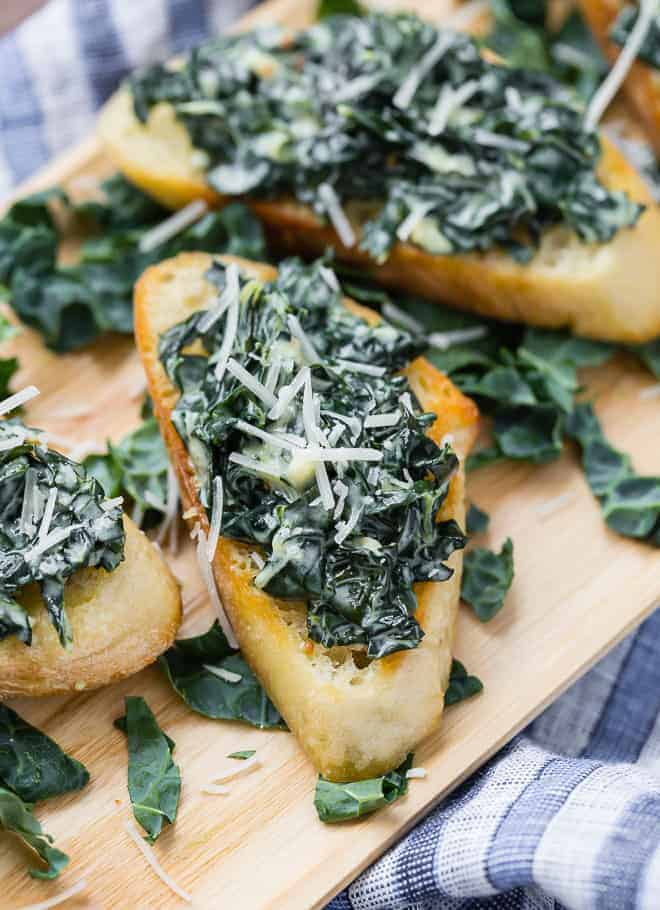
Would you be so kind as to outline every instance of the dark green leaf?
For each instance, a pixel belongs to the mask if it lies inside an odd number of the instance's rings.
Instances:
[[[553,460],[560,454],[562,447],[563,420],[561,414],[551,406],[532,408],[512,408],[504,407],[495,412],[493,426],[493,437],[501,454],[508,458],[529,460],[538,463],[543,463]]]
[[[246,760],[250,758],[256,754],[256,750],[242,750],[244,751],[239,751],[228,754],[228,758],[240,760]]]
[[[481,510],[476,504],[470,503],[467,514],[466,527],[468,534],[475,535],[485,533],[488,529],[490,521],[490,517],[486,512]]]
[[[362,16],[366,14],[366,10],[364,6],[356,0],[320,0],[317,10],[317,18],[322,19],[336,15],[343,15]]]
[[[147,266],[187,249],[231,253],[257,259],[264,258],[264,242],[260,225],[247,209],[237,204],[207,215],[181,233],[148,252],[139,251],[140,237],[172,214],[117,175],[102,184],[107,201],[82,204],[71,211],[102,230],[103,234],[89,239],[81,246],[78,264],[58,267],[57,260],[60,243],[63,238],[48,208],[55,197],[60,204],[69,205],[65,195],[55,190],[29,197],[15,204],[0,222],[0,279],[9,289],[9,302],[20,318],[41,333],[47,345],[57,351],[70,351],[85,345],[104,331],[132,333],[132,292],[135,281]]]
[[[514,576],[513,557],[513,542],[507,538],[499,554],[484,548],[472,548],[465,553],[461,592],[461,598],[472,607],[476,615],[484,623],[493,618],[503,605],[505,596],[511,585]]]
[[[127,696],[125,700],[126,716],[116,721],[116,726],[127,734],[128,742],[128,788],[135,818],[147,833],[147,840],[152,844],[161,833],[165,822],[174,823],[177,813],[181,787],[181,779],[178,766],[172,761],[173,742],[160,728],[153,714],[142,697]]]
[[[579,404],[567,420],[567,433],[578,442],[582,450],[582,462],[587,480],[595,496],[599,499],[605,521],[611,529],[622,535],[645,540],[654,545],[660,545],[660,477],[641,477],[636,474],[629,457],[612,446],[605,437],[591,404]]]
[[[80,789],[86,785],[90,775],[82,764],[62,751],[54,741],[24,720],[7,706],[0,705],[0,786],[11,789],[25,802],[32,803]]]
[[[413,755],[411,752],[402,764],[396,769],[381,777],[348,783],[334,783],[319,776],[316,787],[314,804],[321,821],[327,823],[340,822],[354,819],[383,808],[406,793],[408,786],[406,773],[412,767]]]
[[[463,664],[457,660],[453,658],[451,667],[449,683],[444,698],[446,707],[450,707],[479,693],[483,690],[483,683],[475,676],[469,675]]]
[[[240,653],[230,647],[217,620],[206,633],[200,636],[176,641],[173,647],[159,658],[159,663],[176,691],[194,711],[210,718],[228,720],[241,720],[261,728],[274,728],[286,729],[284,722]],[[228,682],[207,668],[226,670],[241,676],[240,682]]]
[[[29,873],[33,878],[42,879],[55,879],[69,862],[69,857],[58,849],[52,846],[52,838],[43,832],[41,826],[32,813],[30,808],[14,793],[9,790],[0,787],[0,828],[17,836],[36,852],[42,861],[47,865],[47,869],[35,868],[29,868]]]
[[[660,338],[642,345],[632,347],[631,350],[642,362],[655,377],[656,379],[660,380]]]

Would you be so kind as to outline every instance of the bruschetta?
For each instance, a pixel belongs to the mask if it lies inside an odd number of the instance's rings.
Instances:
[[[660,334],[660,262],[655,254],[660,236],[660,215],[640,177],[613,145],[582,129],[581,114],[551,80],[483,60],[468,37],[435,30],[408,16],[396,37],[400,17],[374,17],[372,44],[382,30],[393,28],[400,52],[392,52],[392,72],[350,57],[371,20],[360,20],[354,41],[336,39],[343,51],[322,56],[335,28],[321,23],[299,37],[293,58],[286,42],[282,52],[247,46],[235,65],[230,55],[237,37],[183,62],[179,83],[176,67],[162,67],[137,76],[108,102],[99,121],[99,136],[109,157],[132,182],[174,210],[199,199],[215,207],[240,194],[264,223],[273,242],[286,250],[313,256],[329,247],[386,285],[490,316],[551,328],[567,327],[577,334],[621,342],[644,342]],[[279,107],[290,73],[307,72],[305,61],[314,55],[315,72],[330,85],[317,108],[306,96]],[[247,122],[252,126],[245,160],[239,168],[228,150]],[[373,199],[388,172],[405,177],[391,193],[385,206]],[[414,33],[428,50],[412,66],[404,37]],[[359,74],[336,84],[332,61],[339,56],[339,65]],[[313,157],[313,165],[284,167],[293,142],[297,162]],[[304,115],[282,127],[283,118],[298,104]],[[328,173],[328,182],[319,185],[318,173]],[[187,89],[194,78],[203,88]],[[288,74],[278,82],[282,65]]]
[[[271,266],[219,256],[213,269],[237,269],[241,277],[241,305],[235,316],[220,316],[217,286],[209,279],[213,256],[186,252],[146,270],[134,289],[136,338],[157,417],[179,480],[183,507],[197,540],[214,540],[209,558],[223,609],[243,653],[316,768],[329,780],[352,780],[380,775],[398,765],[415,745],[436,728],[443,711],[443,696],[448,683],[460,586],[462,558],[458,547],[449,557],[437,580],[414,584],[415,618],[422,635],[415,645],[372,659],[365,644],[324,645],[310,628],[307,601],[268,593],[260,577],[271,569],[278,544],[262,547],[239,530],[218,536],[217,497],[223,481],[197,446],[182,438],[181,389],[171,380],[182,368],[181,354],[171,355],[169,340],[198,317],[205,318],[207,331],[216,318],[224,320],[218,343],[240,330],[244,320],[267,318],[249,304],[268,296],[278,308],[283,298],[273,292],[277,273]],[[427,431],[436,452],[449,440],[458,459],[436,521],[464,527],[464,459],[477,432],[477,406],[426,360],[417,356],[404,371],[409,388],[423,409],[437,415]],[[283,480],[267,479],[256,499],[258,506],[278,483],[286,490],[306,474],[314,484],[315,473],[305,466],[305,448],[297,449],[296,437],[282,432],[275,444],[295,447]],[[329,464],[331,512],[322,494],[308,506],[349,535],[352,510]],[[241,431],[272,439],[270,420],[262,419],[266,433],[247,424],[258,422],[259,399],[246,396],[241,407]],[[287,319],[293,335],[276,343],[285,358],[294,350],[305,353],[305,337],[298,321]],[[349,332],[361,336],[380,316],[349,301],[343,301],[356,318]],[[234,481],[225,474],[223,531],[243,522],[230,505]],[[264,390],[229,360],[227,349],[212,355],[214,365],[222,361],[260,395]],[[230,457],[224,470],[247,465],[242,485],[260,455]],[[190,345],[178,339],[194,355],[190,365],[199,371],[200,339]],[[382,369],[365,363],[345,367],[378,376]],[[310,386],[310,399],[300,406],[324,413]],[[301,562],[312,573],[320,560],[310,552]],[[329,289],[318,287],[318,276],[308,286],[310,298]],[[217,466],[226,454],[212,448],[210,461]],[[379,541],[362,538],[360,544],[378,552]],[[283,401],[292,384],[286,382],[277,393]],[[246,343],[265,356],[261,342]],[[374,423],[396,420],[391,412]],[[334,285],[333,274],[321,269],[327,280]],[[213,509],[208,502],[209,490],[214,490]],[[384,585],[387,576],[383,568],[379,583]],[[237,384],[235,395],[248,394]],[[276,469],[263,465],[266,476]],[[382,323],[384,333],[395,331]],[[350,449],[341,457],[352,458]]]

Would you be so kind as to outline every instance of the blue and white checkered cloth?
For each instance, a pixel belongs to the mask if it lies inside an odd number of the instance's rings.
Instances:
[[[411,833],[329,905],[328,910],[552,910],[660,910],[660,613],[655,614],[550,708],[516,740],[424,820]],[[219,29],[251,5],[251,0],[53,0],[11,34],[0,38],[0,194],[89,131],[95,110],[130,68],[180,51]]]

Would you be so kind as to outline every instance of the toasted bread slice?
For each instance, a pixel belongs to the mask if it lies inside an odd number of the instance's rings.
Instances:
[[[75,573],[65,584],[65,603],[73,633],[73,644],[70,649],[63,648],[44,608],[36,585],[30,586],[17,598],[30,614],[33,626],[33,642],[29,647],[14,637],[0,641],[0,697],[55,695],[97,688],[134,674],[155,660],[173,641],[181,620],[181,603],[179,589],[162,556],[131,520],[124,517],[125,538],[125,559],[112,573],[101,569],[84,569]]]
[[[318,771],[331,780],[351,780],[379,775],[398,765],[412,748],[437,726],[443,710],[443,697],[449,678],[455,620],[458,606],[462,558],[458,551],[448,561],[456,572],[448,582],[415,585],[419,605],[416,616],[426,633],[419,647],[367,663],[363,650],[344,648],[325,649],[311,641],[306,634],[306,612],[303,604],[273,598],[252,583],[256,571],[250,556],[251,546],[221,537],[212,566],[218,589],[244,654]],[[208,254],[182,254],[147,270],[135,287],[136,336],[156,414],[178,476],[184,508],[196,510],[195,518],[209,534],[207,516],[199,501],[197,480],[186,450],[170,419],[179,392],[170,382],[158,358],[158,342],[160,334],[198,309],[211,306],[218,292],[204,277],[213,259]],[[478,417],[476,406],[428,362],[419,357],[408,369],[408,378],[423,407],[439,415],[429,434],[438,441],[447,431],[453,434],[458,455],[464,456],[472,443]],[[464,522],[464,477],[462,469],[453,480],[441,516]],[[261,280],[271,280],[276,273],[272,267],[235,259],[243,272]],[[378,318],[372,311],[350,304],[358,315]],[[218,257],[227,263],[232,257]]]
[[[642,61],[636,61],[631,68],[623,85],[623,92],[639,118],[656,155],[660,156],[660,72]],[[621,0],[579,0],[579,4],[588,25],[603,52],[612,65],[618,58],[621,48],[608,38],[609,32],[624,4]]]
[[[633,229],[621,229],[611,242],[600,245],[586,245],[565,227],[547,231],[537,252],[528,264],[520,264],[500,251],[447,256],[432,255],[409,243],[396,243],[384,265],[378,265],[356,247],[344,248],[334,230],[317,218],[312,210],[289,199],[270,201],[244,200],[262,220],[273,241],[292,252],[319,255],[330,245],[340,258],[357,264],[384,284],[489,316],[551,328],[569,328],[579,335],[631,343],[647,341],[660,334],[660,258],[656,254],[660,241],[660,213],[651,200],[646,186],[618,150],[604,139],[600,175],[606,187],[627,192],[635,200],[650,206]],[[131,95],[123,88],[107,103],[99,122],[99,135],[109,157],[128,179],[167,206],[176,209],[197,198],[215,206],[228,201],[213,191],[197,166],[188,134],[169,104],[155,105],[145,126],[134,116]],[[350,204],[347,209],[359,237],[360,230]]]

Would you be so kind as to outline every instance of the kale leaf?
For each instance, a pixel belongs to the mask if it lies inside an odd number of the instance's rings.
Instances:
[[[320,776],[317,781],[314,802],[320,821],[330,823],[352,820],[385,807],[405,794],[408,788],[407,772],[412,766],[413,754],[409,753],[401,765],[381,777],[353,782],[337,783],[326,780]]]
[[[614,448],[607,440],[591,405],[583,403],[576,406],[567,423],[567,433],[578,442],[582,450],[582,462],[587,480],[594,494],[599,500],[605,521],[611,529],[624,536],[645,540],[660,547],[660,477],[642,477],[636,474],[628,456]]]
[[[465,553],[461,589],[461,598],[472,607],[477,617],[483,622],[491,620],[502,608],[506,594],[510,587],[514,576],[513,555],[513,544],[510,538],[506,539],[499,553],[483,548],[471,548]]]
[[[0,422],[0,638],[14,634],[29,646],[32,637],[30,620],[27,613],[13,597],[30,582],[38,582],[47,611],[63,646],[71,645],[72,635],[64,603],[65,581],[81,568],[99,567],[111,572],[121,562],[124,552],[124,535],[121,507],[105,501],[102,489],[93,477],[88,477],[83,467],[44,445],[35,431],[12,419]]]
[[[629,348],[633,354],[640,359],[646,368],[654,375],[656,379],[660,380],[660,338],[647,343]]]
[[[660,10],[652,18],[650,27],[646,33],[640,49],[637,55],[638,59],[656,69],[660,69]],[[609,35],[610,40],[622,47],[626,44],[635,25],[639,14],[638,6],[627,2],[621,10],[610,30]]]
[[[109,497],[124,496],[134,504],[133,517],[138,525],[149,527],[163,518],[167,507],[168,485],[168,455],[155,417],[149,416],[136,429],[125,435],[115,446],[109,441],[106,454],[91,454],[84,459],[83,464],[88,474],[95,477]]]
[[[642,209],[623,193],[608,191],[595,174],[602,149],[597,134],[584,131],[582,106],[571,92],[545,72],[487,63],[477,42],[463,34],[440,30],[413,15],[370,13],[365,16],[338,15],[325,18],[285,42],[271,30],[220,37],[193,51],[176,72],[160,64],[141,70],[129,80],[136,116],[144,122],[154,104],[170,103],[196,149],[208,156],[207,182],[221,194],[274,198],[291,195],[337,225],[342,221],[341,204],[354,202],[353,217],[362,212],[360,247],[378,262],[385,260],[396,240],[403,238],[435,255],[500,248],[524,262],[532,255],[544,230],[562,223],[588,243],[606,243],[620,229],[634,225]]]
[[[372,327],[345,309],[335,276],[322,261],[306,266],[294,259],[281,263],[276,281],[264,284],[242,278],[232,302],[205,331],[209,315],[200,311],[162,335],[159,355],[172,381],[183,391],[171,417],[195,464],[201,499],[212,518],[215,477],[223,478],[222,534],[258,545],[265,553],[265,562],[254,583],[275,597],[307,602],[307,625],[310,638],[325,647],[365,644],[368,658],[375,658],[418,645],[423,633],[415,617],[417,603],[413,588],[415,581],[444,581],[453,573],[444,563],[453,551],[464,546],[464,536],[454,521],[434,522],[458,463],[449,445],[438,445],[426,434],[436,415],[423,413],[400,369],[425,348],[425,342],[384,322]],[[218,374],[217,366],[228,325],[235,327],[229,368]],[[312,449],[346,447],[347,458],[308,459],[306,441]],[[231,290],[224,267],[217,263],[209,274],[226,301]],[[242,368],[261,384],[274,384],[265,396],[242,382]],[[297,389],[302,399],[286,404],[287,390]],[[206,354],[185,353],[198,340]],[[281,414],[271,409],[278,395],[283,402]]]
[[[0,786],[11,789],[23,802],[32,803],[82,788],[89,782],[89,773],[80,762],[63,752],[59,746],[45,734],[29,724],[7,706],[0,705]]]
[[[32,848],[47,866],[45,870],[38,868],[29,868],[29,873],[33,878],[42,879],[55,879],[69,862],[69,857],[61,851],[52,846],[53,838],[44,833],[38,821],[32,813],[30,807],[14,793],[0,786],[0,829],[14,834],[23,840],[25,844]]]
[[[317,19],[324,19],[332,16],[339,15],[362,16],[366,15],[366,8],[356,0],[320,0],[317,9]]]
[[[453,658],[450,673],[449,684],[444,696],[445,706],[449,707],[474,696],[483,690],[483,683],[475,676],[469,675],[464,665],[456,659]]]
[[[256,754],[256,750],[241,750],[243,751],[238,751],[228,754],[226,757],[239,760],[246,760],[250,758]]]
[[[180,768],[171,760],[175,744],[161,729],[145,700],[136,696],[126,696],[125,701],[126,715],[114,722],[116,727],[126,733],[128,741],[128,787],[135,819],[147,833],[147,839],[151,844],[159,837],[166,822],[172,824],[176,820],[181,788]]]
[[[210,212],[178,235],[148,251],[140,251],[139,244],[144,234],[171,214],[116,174],[101,185],[107,200],[73,207],[62,190],[53,190],[28,197],[14,204],[0,222],[0,281],[6,286],[9,303],[23,321],[40,332],[48,346],[59,352],[74,350],[87,344],[102,332],[133,333],[132,292],[134,283],[147,266],[184,250],[223,251],[258,259],[264,257],[264,243],[260,225],[243,206],[235,204],[219,212]],[[54,200],[66,210],[69,222],[74,217],[102,233],[82,243],[77,265],[57,265],[58,251],[66,232],[60,228],[51,210]]]
[[[241,720],[260,728],[275,728],[286,729],[286,725],[239,651],[231,648],[217,620],[205,634],[195,637],[177,640],[174,645],[159,658],[159,663],[174,689],[194,711],[210,718],[228,720]],[[228,671],[241,677],[238,682],[229,682],[217,671]]]
[[[585,101],[589,99],[607,72],[607,63],[579,11],[574,9],[565,19],[557,30],[548,29],[546,3],[535,0],[489,0],[494,22],[493,27],[483,40],[485,45],[506,60],[509,65],[538,70],[573,88],[578,96]]]
[[[490,522],[490,518],[488,514],[482,510],[474,503],[470,503],[467,514],[466,523],[466,528],[469,535],[475,535],[485,533],[488,529]]]

